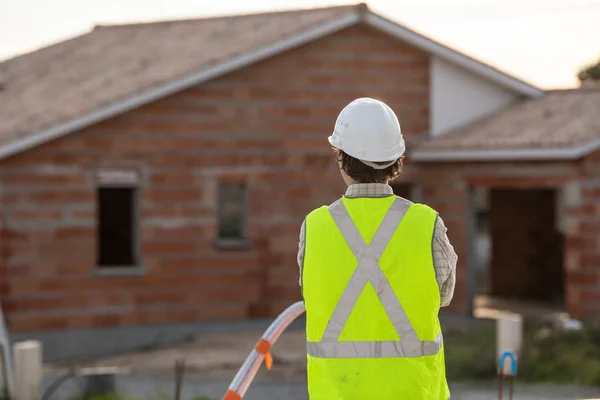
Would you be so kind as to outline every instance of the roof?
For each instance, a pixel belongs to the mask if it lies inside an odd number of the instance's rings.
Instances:
[[[542,98],[527,101],[511,106],[506,109],[439,137],[427,141],[419,146],[410,157],[417,161],[481,161],[504,160],[559,160],[578,159],[600,148],[600,85],[575,89],[552,91]]]
[[[466,56],[371,12],[364,4],[356,5],[225,17],[97,27],[89,33],[38,51],[0,63],[0,80],[5,88],[0,91],[0,159],[12,155],[198,84],[357,24],[364,23],[469,70],[528,97],[542,96],[543,91],[537,88]]]

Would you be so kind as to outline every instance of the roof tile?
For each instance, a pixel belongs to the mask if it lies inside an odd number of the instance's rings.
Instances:
[[[83,116],[102,107],[138,94],[143,91],[198,72],[207,67],[241,54],[247,53],[348,14],[355,6],[337,7],[178,21],[170,21],[127,25],[99,26],[89,33],[25,55],[0,63],[0,76],[5,90],[0,90],[0,148],[13,141]]]
[[[544,97],[515,104],[501,111],[423,143],[415,150],[420,153],[429,153],[453,151],[561,149],[578,148],[600,138],[600,85],[587,85],[579,89],[551,91]]]

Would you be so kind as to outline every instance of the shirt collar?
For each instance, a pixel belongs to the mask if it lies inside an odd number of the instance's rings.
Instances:
[[[345,198],[370,197],[386,197],[394,195],[393,189],[390,185],[381,183],[360,183],[358,184],[353,184],[348,187],[345,194]]]

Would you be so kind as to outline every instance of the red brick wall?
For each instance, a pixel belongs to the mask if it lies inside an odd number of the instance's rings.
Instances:
[[[342,194],[343,186],[326,141],[341,108],[357,96],[379,97],[397,111],[406,135],[415,136],[428,131],[429,109],[429,55],[364,27],[356,27],[191,89],[0,162],[6,226],[1,239],[6,252],[8,293],[2,299],[12,331],[99,327],[116,325],[186,322],[216,318],[237,318],[272,315],[299,298],[296,256],[299,228],[303,217],[313,208],[331,202]],[[137,167],[142,173],[141,208],[142,261],[148,272],[142,277],[103,278],[91,276],[96,257],[94,172],[100,166]],[[250,185],[250,213],[249,226],[252,249],[235,251],[217,250],[211,245],[216,233],[215,187],[219,179],[245,179]]]
[[[453,300],[448,310],[460,312],[467,312],[469,275],[468,266],[468,187],[480,187],[514,189],[545,189],[562,188],[579,177],[580,171],[575,163],[544,162],[530,163],[455,163],[423,164],[416,167],[409,160],[403,180],[417,182],[421,188],[421,201],[427,203],[439,212],[448,230],[448,236],[459,258],[457,268],[457,281]],[[534,242],[527,240],[514,240],[511,230],[528,226],[527,221],[522,219],[523,213],[511,218],[505,215],[512,213],[510,204],[500,202],[499,219],[501,223],[511,225],[507,229],[497,226],[500,231],[493,240],[501,242],[505,249],[514,245],[511,255],[527,254],[527,250],[536,247]],[[538,275],[536,271],[526,269],[516,272],[502,265],[502,260],[496,259],[496,265],[502,280],[515,281],[528,276]],[[567,309],[576,312],[572,301],[567,294]],[[565,242],[565,258],[570,245]],[[566,286],[567,293],[572,291],[573,286]],[[567,278],[567,285],[571,284]]]
[[[465,217],[467,213],[467,188],[466,180],[459,166],[451,164],[440,164],[424,165],[418,169],[408,163],[403,179],[411,180],[420,186],[421,197],[419,201],[427,204],[436,210],[442,219],[448,231],[448,237],[458,256],[457,277],[453,300],[446,310],[463,313],[467,311],[467,270],[468,247],[467,236],[467,221]]]
[[[587,157],[579,163],[580,179],[573,182],[572,191],[566,211],[567,219],[567,235],[565,244],[566,250],[565,258],[567,287],[567,299],[569,312],[576,317],[585,318],[600,318],[600,150]]]

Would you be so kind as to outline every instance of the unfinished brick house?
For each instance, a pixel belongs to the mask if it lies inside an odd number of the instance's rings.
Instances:
[[[492,238],[487,292],[495,296],[540,302],[565,311],[576,318],[595,319],[600,318],[600,114],[600,85],[570,90],[552,91],[541,98],[517,104],[422,144],[411,156],[418,164],[420,182],[436,178],[442,182],[424,194],[424,198],[452,222],[447,223],[455,241],[457,237],[470,238],[469,244],[458,239],[459,251],[468,255],[460,265],[463,276],[460,282],[467,282],[467,306],[472,309],[477,287],[478,258],[475,237],[484,230]]]
[[[599,130],[571,137],[568,130],[554,146],[564,146],[564,153],[545,150],[544,133],[532,127],[529,136],[519,137],[522,122],[517,119],[510,132],[478,125],[460,128],[511,106],[544,96],[543,91],[422,36],[361,6],[352,6],[206,19],[97,27],[91,33],[0,63],[0,79],[1,301],[13,339],[36,338],[44,341],[46,358],[104,352],[136,345],[160,335],[166,340],[199,331],[210,321],[272,317],[300,297],[296,256],[300,222],[312,208],[335,201],[344,191],[326,139],[341,108],[356,97],[371,96],[387,102],[399,115],[409,150],[406,172],[395,186],[400,195],[429,203],[441,212],[460,258],[453,312],[470,313],[473,294],[469,265],[469,187],[539,188],[523,197],[501,190],[492,193],[492,203],[502,202],[501,211],[491,213],[493,233],[519,242],[502,241],[500,246],[519,246],[525,241],[516,225],[503,226],[514,215],[522,222],[521,203],[537,210],[554,196],[541,189],[571,188],[564,231],[569,232],[563,257],[570,272],[566,281],[568,310],[580,316],[600,315],[598,307],[585,304],[599,293],[590,285],[598,285],[598,255],[590,247],[598,243],[597,200],[597,153],[576,150]],[[502,247],[493,246],[494,262],[507,265],[492,269],[502,276],[495,282],[503,290],[518,290],[503,280],[526,262],[511,263]],[[569,154],[557,161],[532,160],[533,154]],[[510,119],[515,107],[497,116]],[[494,152],[500,144],[508,150]],[[548,246],[558,239],[547,237]]]

